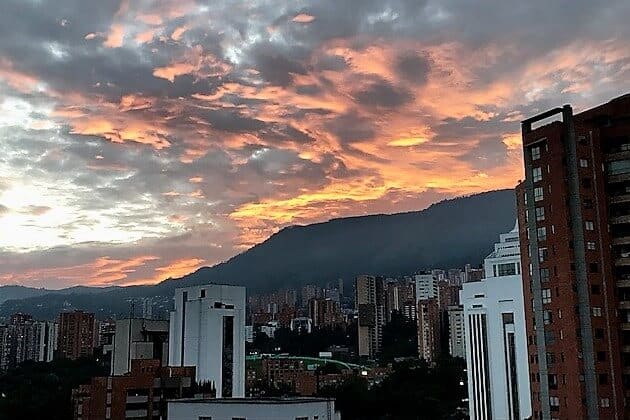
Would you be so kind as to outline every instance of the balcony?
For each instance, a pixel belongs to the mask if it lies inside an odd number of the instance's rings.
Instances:
[[[630,279],[619,279],[621,280],[617,280],[616,285],[619,289],[620,288],[630,287]]]
[[[630,266],[630,257],[620,257],[615,260],[615,266]]]
[[[622,195],[612,196],[609,198],[609,202],[612,204],[623,203],[630,202],[630,194],[620,194]]]
[[[606,154],[604,159],[608,162],[613,161],[626,160],[630,159],[630,150],[624,150],[626,151],[621,151],[613,153]]]
[[[612,245],[630,245],[630,236],[625,236],[623,237],[613,238],[611,242],[612,242]]]
[[[628,181],[630,181],[630,173],[624,173],[626,174],[611,175],[607,177],[607,182],[610,183],[618,183]]]
[[[630,331],[630,322],[624,322],[626,323],[621,323],[620,326],[621,330],[628,331]]]
[[[615,224],[630,223],[630,215],[623,215],[621,216],[614,216],[609,219],[611,224]]]

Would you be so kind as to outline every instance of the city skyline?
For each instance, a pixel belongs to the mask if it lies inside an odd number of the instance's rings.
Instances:
[[[0,21],[0,284],[56,287],[153,283],[222,261],[255,244],[286,225],[324,221],[332,217],[419,210],[445,198],[500,188],[513,188],[523,176],[520,120],[562,103],[571,103],[577,112],[625,93],[630,73],[629,29],[625,23],[630,7],[625,1],[556,3],[530,2],[520,9],[501,2],[463,4],[410,1],[289,2],[283,1],[213,2],[211,8],[191,0],[150,2],[105,1],[90,5],[64,0],[51,3],[8,1]]]

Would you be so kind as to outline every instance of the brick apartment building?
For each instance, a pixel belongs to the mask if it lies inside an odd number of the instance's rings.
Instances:
[[[93,313],[88,313],[81,311],[75,311],[73,312],[64,312],[59,314],[58,345],[58,357],[75,360],[84,357],[92,356],[95,345],[95,317]]]
[[[517,188],[517,198],[522,256],[524,297],[531,381],[531,396],[534,418],[555,419],[627,419],[627,405],[630,394],[630,96],[626,95],[574,116],[570,105],[554,109],[522,122],[525,180]],[[558,116],[562,119],[534,128],[547,118]]]
[[[156,359],[145,359],[131,361],[131,372],[125,375],[92,378],[90,385],[82,385],[73,391],[74,420],[98,420],[102,419],[121,420],[131,418],[151,419],[166,418],[167,410],[167,400],[171,399],[193,397],[195,389],[195,367],[171,367],[161,366],[161,361]]]

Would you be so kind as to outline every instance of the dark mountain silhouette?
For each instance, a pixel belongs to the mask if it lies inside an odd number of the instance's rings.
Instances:
[[[162,296],[169,305],[175,288],[212,282],[247,286],[249,294],[271,291],[286,287],[299,288],[306,283],[321,284],[343,278],[349,287],[355,275],[366,273],[389,275],[402,275],[425,269],[463,267],[467,262],[478,266],[490,252],[499,234],[511,230],[516,218],[514,190],[500,190],[439,202],[422,211],[385,215],[375,215],[335,219],[323,223],[285,228],[262,243],[214,267],[202,268],[180,279],[168,279],[156,285],[126,287],[99,294],[97,299],[84,294],[50,295],[6,302],[0,306],[0,316],[5,317],[18,310],[30,312],[36,317],[51,318],[63,308],[78,308],[93,311],[100,317],[128,313],[131,299],[145,296]]]
[[[107,292],[119,288],[117,287],[103,287],[105,288],[82,286],[75,286],[67,288],[55,290],[52,289],[28,287],[19,285],[7,285],[3,286],[0,286],[0,304],[7,300],[18,299],[23,299],[31,297],[41,296],[53,293],[64,294],[83,293],[87,294]]]

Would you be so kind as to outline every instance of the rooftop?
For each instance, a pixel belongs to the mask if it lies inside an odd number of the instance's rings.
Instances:
[[[272,398],[263,398],[265,399],[257,398],[188,398],[172,400],[167,401],[170,403],[193,403],[216,404],[292,404],[313,403],[334,401],[333,398],[301,397],[291,397],[287,398],[281,397],[276,397]]]

